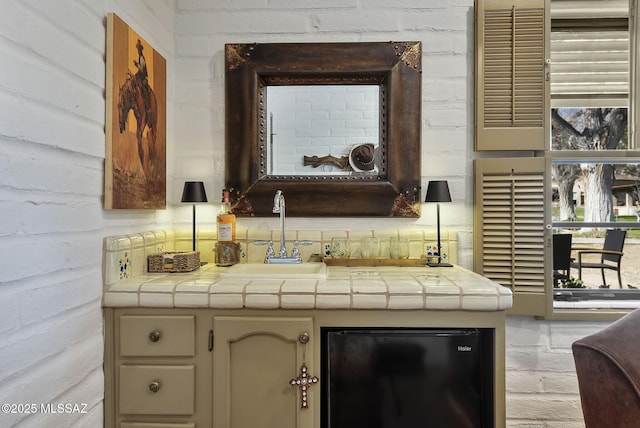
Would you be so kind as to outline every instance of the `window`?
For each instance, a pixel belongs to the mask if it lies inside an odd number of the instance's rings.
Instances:
[[[562,281],[555,283],[560,288],[580,286],[578,289],[560,293],[554,290],[554,307],[571,307],[565,302],[570,301],[581,302],[579,306],[585,306],[584,300],[613,300],[618,301],[627,299],[640,300],[640,265],[639,261],[640,257],[640,160],[632,163],[617,158],[604,159],[600,157],[596,159],[585,158],[578,160],[554,160],[551,165],[553,190],[551,200],[554,233],[568,233],[572,234],[573,260],[573,268],[568,279],[581,279],[578,283]],[[620,250],[624,254],[620,260],[620,277],[616,278],[617,270],[608,268],[602,272],[598,269],[577,269],[577,248],[586,248],[603,249],[606,232],[611,229],[626,230],[626,237]],[[603,253],[593,253],[581,260],[582,263],[600,263]],[[598,289],[608,289],[607,295],[592,291]],[[606,302],[601,306],[609,306]]]
[[[475,187],[474,270],[514,290],[514,313],[555,316],[560,305],[552,283],[552,233],[571,233],[577,244],[593,248],[602,247],[606,230],[614,228],[626,230],[625,250],[630,256],[622,261],[624,288],[640,286],[634,239],[640,244],[640,213],[635,214],[640,165],[639,142],[634,136],[640,97],[634,96],[638,72],[635,41],[640,36],[627,0],[476,0],[476,150],[485,152],[475,160]],[[543,210],[527,208],[518,196],[518,186],[533,177],[543,184]],[[519,105],[529,113],[542,106],[543,121],[533,126],[516,121]],[[509,242],[511,250],[495,256],[493,245],[486,244],[491,238]],[[542,48],[543,62],[542,72],[526,60],[539,61],[530,36],[536,39],[535,47]],[[522,209],[527,213],[542,212],[543,222],[522,216]],[[498,197],[492,184],[493,180],[503,183]],[[544,273],[544,285],[540,285],[535,265]],[[615,274],[609,285],[618,289],[618,281]],[[602,281],[595,278],[592,287],[597,291]],[[517,79],[518,72],[526,72],[526,79]],[[513,107],[499,112],[497,105]],[[592,278],[583,270],[586,282]],[[640,292],[634,298],[640,306]]]
[[[630,63],[629,11],[627,2],[594,0],[571,1],[551,0],[551,119],[550,158],[552,221],[554,233],[572,234],[572,248],[602,249],[607,230],[620,229],[626,231],[623,255],[620,260],[620,281],[617,277],[617,269],[578,269],[578,257],[582,265],[601,263],[603,254],[572,251],[572,267],[567,278],[556,282],[558,289],[554,289],[554,307],[584,307],[587,301],[598,300],[591,306],[610,307],[609,300],[640,299],[640,266],[637,262],[639,246],[636,242],[640,235],[640,160],[628,162],[638,155],[631,151],[638,144],[632,140],[629,133]]]

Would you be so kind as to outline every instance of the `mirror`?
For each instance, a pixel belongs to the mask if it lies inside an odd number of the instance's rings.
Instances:
[[[379,146],[379,103],[380,91],[377,85],[302,85],[298,86],[267,86],[267,142],[266,151],[268,175],[322,175],[377,174],[383,170],[381,153],[377,162],[372,158],[362,162],[358,156],[360,145],[367,144],[377,150]]]
[[[312,217],[377,216],[420,217],[421,42],[368,42],[364,43],[301,43],[225,44],[225,150],[226,154],[225,183],[231,194],[232,211],[239,216],[272,216],[273,197],[277,189],[283,190],[287,204],[287,215]],[[299,166],[305,162],[305,157],[334,157],[317,160],[319,168],[331,170],[313,173],[285,166],[286,159],[277,153],[277,138],[284,137],[278,127],[279,116],[270,112],[271,99],[279,89],[286,92],[297,87],[302,90],[315,87],[326,92],[343,87],[356,91],[371,87],[377,94],[378,107],[373,114],[373,126],[362,123],[347,132],[359,134],[338,143],[321,144],[315,141],[290,158]],[[344,111],[353,113],[356,109],[352,106]],[[318,123],[316,129],[329,133]],[[373,135],[370,129],[377,129],[377,136]]]

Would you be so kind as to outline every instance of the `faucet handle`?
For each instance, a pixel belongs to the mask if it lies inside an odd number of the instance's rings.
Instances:
[[[268,247],[266,253],[266,258],[270,258],[275,256],[275,251],[273,247],[273,241],[269,241],[268,243]]]
[[[271,240],[255,240],[254,243],[256,245],[268,245],[265,256],[265,262],[266,264],[270,258],[275,257],[275,252],[273,246],[273,241]]]
[[[299,257],[300,255],[299,245],[309,245],[313,244],[313,240],[295,240],[293,244],[294,245],[293,247],[291,256],[294,257]]]

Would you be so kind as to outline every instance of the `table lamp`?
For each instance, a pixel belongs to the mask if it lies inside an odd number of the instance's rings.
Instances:
[[[199,181],[186,181],[184,185],[181,201],[183,203],[193,203],[193,251],[196,251],[196,203],[207,202],[207,198],[203,182]]]
[[[438,262],[428,262],[427,265],[434,267],[452,267],[453,265],[442,261],[442,255],[440,227],[440,202],[451,202],[451,198],[447,181],[445,180],[438,180],[434,181],[429,181],[426,195],[425,202],[437,202],[437,240]]]

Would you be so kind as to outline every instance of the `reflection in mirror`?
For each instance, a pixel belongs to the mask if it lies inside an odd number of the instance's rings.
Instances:
[[[378,152],[380,138],[380,88],[376,85],[297,85],[295,86],[268,86],[266,98],[267,102],[267,174],[284,176],[289,175],[325,175],[378,174],[384,169],[380,162],[385,157],[379,152],[376,159],[370,156]]]

